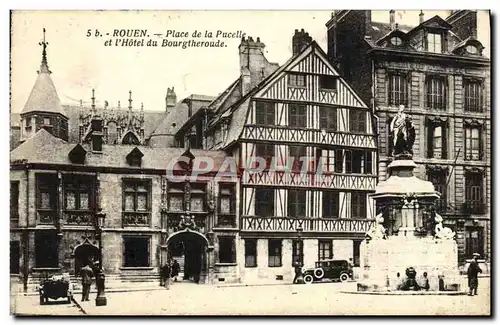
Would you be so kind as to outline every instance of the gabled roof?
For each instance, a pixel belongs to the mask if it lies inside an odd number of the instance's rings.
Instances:
[[[46,72],[40,71],[26,103],[20,115],[23,115],[32,112],[44,112],[60,114],[64,116],[67,116],[60,102],[56,89],[50,76],[50,72]]]
[[[425,28],[430,28],[434,27],[435,28],[439,28],[449,30],[453,27],[449,23],[437,15],[434,16],[426,20],[417,26],[415,27],[406,34],[411,35],[413,34],[419,30]]]

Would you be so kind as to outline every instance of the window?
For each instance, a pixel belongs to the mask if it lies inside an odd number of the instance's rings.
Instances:
[[[292,266],[296,266],[295,265],[294,263],[299,262],[303,262],[301,260],[303,256],[303,242],[294,239],[293,241],[292,239]]]
[[[219,214],[231,215],[235,214],[236,207],[235,205],[236,201],[235,190],[235,184],[219,184]]]
[[[402,45],[402,39],[398,37],[392,37],[390,40],[391,44],[395,46],[399,46]]]
[[[184,211],[185,183],[168,183],[168,210],[172,212],[179,212]]]
[[[365,151],[359,150],[345,150],[346,162],[346,173],[362,173],[363,166],[364,152]]]
[[[19,274],[20,272],[20,248],[19,241],[10,241],[10,274]]]
[[[289,121],[288,125],[291,127],[304,127],[304,129],[307,125],[307,110],[306,105],[302,104],[290,104],[288,105],[289,111]]]
[[[306,190],[292,189],[288,191],[288,216],[295,218],[306,217]]]
[[[320,122],[319,120],[320,128],[321,129],[332,131],[336,131],[337,129],[337,110],[335,107],[321,106],[319,108]]]
[[[289,74],[288,77],[288,85],[291,87],[306,87],[306,76],[303,74]]]
[[[318,240],[318,260],[322,260],[331,259],[333,258],[333,245],[332,240]]]
[[[428,158],[447,159],[447,133],[446,122],[440,121],[432,121],[428,120],[428,143],[427,154]]]
[[[274,215],[274,190],[266,188],[255,188],[255,215],[262,217],[269,217]]]
[[[296,146],[289,146],[289,156],[291,160],[293,157],[293,163],[292,170],[295,172],[299,172],[301,171],[303,160],[300,158],[308,156],[307,155],[307,151],[305,146],[301,146],[300,145]],[[303,162],[308,163],[307,162],[307,160]]]
[[[465,192],[466,212],[474,214],[481,214],[484,212],[483,189],[483,185],[484,181],[483,178],[483,174],[479,172],[465,172]]]
[[[388,96],[389,100],[389,105],[397,106],[402,105],[407,106],[408,102],[408,83],[407,76],[403,74],[391,73],[389,76],[389,92]]]
[[[123,239],[124,250],[123,267],[150,267],[150,238],[142,236],[140,237],[124,236]]]
[[[256,156],[262,158],[264,158],[266,162],[266,167],[269,168],[275,155],[275,148],[273,144],[263,143],[257,143],[256,145],[255,143],[255,148]]]
[[[335,172],[341,173],[342,171],[343,173],[344,155],[344,151],[341,149],[336,149],[335,152]]]
[[[466,112],[483,112],[482,105],[482,85],[481,81],[464,79],[464,107]]]
[[[64,179],[64,210],[83,210],[87,211],[91,210],[93,206],[91,188],[92,190],[92,179],[88,177],[77,175],[66,175]]]
[[[447,181],[448,177],[447,170],[439,169],[428,169],[427,172],[428,181],[430,181],[434,186],[436,191],[442,194],[437,204],[437,208],[438,212],[445,212],[447,205]]]
[[[374,174],[373,171],[373,152],[371,151],[364,151],[364,164],[363,173],[366,174]]]
[[[366,133],[366,123],[367,115],[366,111],[359,109],[350,109],[349,112],[349,119],[350,131],[353,132]]]
[[[282,265],[282,240],[280,239],[269,239],[268,242],[268,266],[271,267],[281,267]]]
[[[190,209],[188,210],[195,212],[201,212],[205,211],[206,184],[204,183],[191,183],[190,198]]]
[[[355,267],[359,267],[360,265],[360,246],[362,242],[362,240],[353,240],[353,263]]]
[[[150,211],[150,207],[151,207],[149,195],[150,187],[150,181],[135,180],[123,180],[123,210],[130,212],[143,212]]]
[[[444,77],[429,77],[426,81],[426,89],[427,107],[433,109],[445,110],[447,105],[446,94],[446,81]]]
[[[330,173],[334,172],[341,173],[342,171],[342,154],[343,156],[342,150],[329,150],[318,148],[316,153],[317,161],[317,169],[316,167],[318,173]]]
[[[219,238],[218,236],[219,248],[219,263],[236,263],[236,254],[235,239],[234,237],[230,237],[220,236]]]
[[[37,175],[37,187],[38,191],[37,202],[37,209],[46,211],[55,210],[56,206],[57,196],[57,189],[58,179],[56,174],[51,174],[47,175]]]
[[[362,218],[362,219],[366,218],[367,207],[366,206],[366,193],[362,192],[351,192],[351,210],[352,218]]]
[[[58,238],[56,232],[35,232],[35,263],[36,267],[41,268],[57,268],[59,263],[58,254]]]
[[[256,124],[259,125],[275,125],[275,107],[274,103],[270,102],[256,102]]]
[[[468,45],[467,47],[466,45],[466,49],[467,53],[475,55],[479,52],[477,47],[472,45]]]
[[[337,86],[337,77],[333,76],[321,75],[319,77],[319,89],[324,90],[336,90]]]
[[[44,119],[43,117],[43,124],[46,125],[51,125],[51,119],[49,117],[45,117]]]
[[[481,128],[477,126],[465,126],[465,160],[482,160],[482,143],[481,139],[482,135]]]
[[[443,52],[442,35],[440,34],[432,33],[428,33],[427,36],[427,50],[430,52],[437,53],[441,53]]]
[[[323,190],[322,195],[323,193],[323,217],[326,218],[338,218],[339,216],[339,193],[338,191],[328,190]]]
[[[257,240],[255,239],[245,239],[245,267],[257,267]]]
[[[475,253],[480,254],[481,258],[484,258],[484,231],[482,227],[466,227],[465,234],[466,258],[470,258]]]
[[[10,219],[13,220],[18,220],[19,218],[19,181],[11,181],[10,184]]]

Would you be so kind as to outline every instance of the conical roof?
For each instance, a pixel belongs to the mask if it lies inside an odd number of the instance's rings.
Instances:
[[[50,76],[51,72],[48,67],[46,48],[48,44],[45,40],[45,28],[43,31],[44,35],[43,40],[40,44],[43,48],[42,53],[42,59],[40,69],[38,72],[38,76],[33,87],[29,97],[21,113],[21,115],[31,112],[44,112],[57,113],[67,117],[66,113],[62,107],[54,84]]]

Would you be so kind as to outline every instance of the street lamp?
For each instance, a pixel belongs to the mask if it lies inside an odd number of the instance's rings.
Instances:
[[[303,240],[302,238],[303,228],[300,226],[296,228],[298,241],[299,249],[299,259],[298,264],[299,262],[299,266],[301,269],[304,265],[303,245]],[[297,278],[297,283],[304,283],[302,272],[300,272],[298,277]]]
[[[95,216],[96,218],[96,237],[98,237],[99,243],[99,265],[98,272],[96,275],[96,283],[97,289],[96,306],[107,306],[107,299],[105,295],[105,276],[103,271],[102,256],[102,235],[104,223],[106,216],[106,214],[102,212],[102,209],[99,209]]]

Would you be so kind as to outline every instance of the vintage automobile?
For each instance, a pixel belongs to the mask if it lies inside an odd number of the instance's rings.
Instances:
[[[302,271],[304,281],[306,284],[310,284],[314,282],[318,282],[323,280],[328,279],[332,281],[338,281],[345,282],[353,278],[353,272],[352,265],[346,260],[339,260],[329,259],[315,262],[315,267],[307,268],[303,268]]]
[[[66,298],[68,303],[71,303],[72,297],[72,290],[69,275],[55,275],[49,278],[42,281],[39,290],[40,304],[42,305],[48,302],[48,298],[55,300],[61,298]]]

